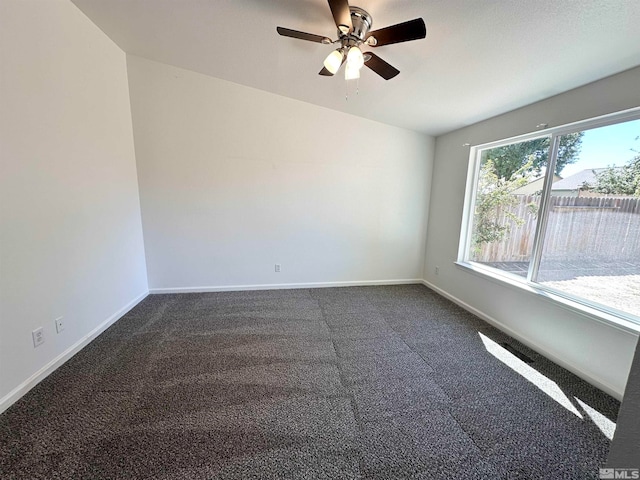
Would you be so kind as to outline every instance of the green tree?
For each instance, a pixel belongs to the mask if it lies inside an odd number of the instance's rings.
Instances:
[[[511,222],[521,226],[525,221],[512,212],[511,208],[519,203],[519,197],[512,194],[513,191],[525,185],[531,180],[526,172],[531,170],[532,160],[524,164],[507,179],[502,178],[497,174],[493,160],[489,159],[482,162],[478,179],[474,218],[474,228],[472,238],[472,250],[474,254],[478,254],[482,245],[488,243],[501,241],[509,234]],[[534,204],[529,206],[531,214],[535,214],[537,206]]]
[[[538,176],[542,173],[542,169],[546,166],[549,158],[550,136],[491,149],[483,151],[483,160],[491,160],[494,166],[496,175],[503,180],[510,179],[519,171],[518,175],[525,176],[531,174]],[[584,132],[577,132],[561,136],[555,168],[555,173],[559,175],[566,165],[576,163],[580,151]],[[521,168],[527,163],[531,163],[526,171]]]
[[[597,173],[595,182],[592,184],[585,183],[584,187],[589,190],[604,194],[617,195],[640,196],[640,154],[621,167],[617,167],[611,166],[601,172]]]

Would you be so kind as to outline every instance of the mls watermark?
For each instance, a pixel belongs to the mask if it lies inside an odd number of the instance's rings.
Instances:
[[[599,468],[599,479],[640,479],[640,469],[636,468]]]

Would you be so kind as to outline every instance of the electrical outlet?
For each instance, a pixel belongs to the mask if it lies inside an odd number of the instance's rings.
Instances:
[[[435,274],[438,275],[439,275],[439,266],[436,266],[435,269]]]
[[[280,273],[281,271],[281,264],[275,264],[275,271],[276,273]]]
[[[40,327],[32,331],[32,336],[34,347],[34,348],[37,347],[43,343],[44,343],[44,334],[43,327]]]
[[[60,333],[65,329],[65,324],[63,320],[63,317],[60,317],[55,319],[56,332],[59,334]]]

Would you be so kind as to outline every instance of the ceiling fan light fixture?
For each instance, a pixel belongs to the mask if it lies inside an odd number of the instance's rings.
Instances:
[[[364,58],[361,50],[356,46],[354,46],[349,49],[347,56],[347,68],[354,68],[358,70],[362,68],[364,64]]]
[[[339,49],[332,52],[328,55],[324,61],[324,66],[331,74],[335,74],[341,66],[344,56],[343,50]]]
[[[345,78],[346,80],[350,80],[359,79],[360,77],[360,68],[354,66],[350,66],[347,62],[347,65],[345,69]]]

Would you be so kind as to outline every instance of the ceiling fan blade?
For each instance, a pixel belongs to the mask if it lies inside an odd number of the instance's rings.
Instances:
[[[367,39],[374,37],[376,42],[371,41],[367,42],[370,46],[375,47],[425,38],[426,36],[426,26],[424,21],[421,17],[413,20],[391,26],[371,32],[367,35]]]
[[[349,5],[348,0],[328,0],[329,5],[336,25],[340,31],[346,34],[353,30],[353,25],[351,19],[351,13]]]
[[[386,80],[390,80],[396,76],[401,72],[376,55],[368,51],[365,55],[371,56],[366,62],[365,60],[365,65]]]
[[[277,27],[277,31],[280,35],[293,38],[315,42],[320,43],[329,44],[333,42],[330,38],[290,29],[281,27]]]

